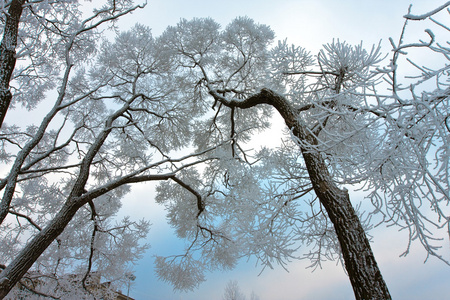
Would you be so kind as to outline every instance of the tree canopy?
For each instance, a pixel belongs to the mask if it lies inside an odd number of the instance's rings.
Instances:
[[[2,167],[0,217],[1,254],[0,293],[2,298],[25,276],[34,280],[43,276],[52,284],[63,286],[68,274],[83,274],[81,284],[84,288],[91,272],[99,272],[109,280],[120,282],[147,247],[141,243],[149,228],[149,221],[114,220],[122,198],[136,182],[159,181],[156,201],[166,207],[168,220],[179,237],[187,240],[186,251],[177,256],[157,258],[156,265],[160,278],[171,282],[176,289],[192,289],[205,280],[205,271],[218,268],[229,269],[242,257],[255,256],[264,268],[276,263],[286,267],[289,261],[300,257],[302,243],[313,247],[306,255],[316,267],[325,259],[341,259],[347,270],[357,298],[390,297],[370,248],[365,232],[374,224],[365,221],[350,200],[354,189],[362,189],[373,208],[370,213],[385,222],[409,231],[409,243],[418,240],[429,254],[449,264],[441,248],[449,241],[449,145],[450,123],[449,54],[445,14],[448,4],[423,15],[406,14],[404,29],[398,42],[391,40],[392,52],[384,55],[379,46],[352,45],[340,40],[330,42],[315,56],[303,48],[284,41],[275,42],[272,29],[247,17],[238,17],[223,28],[210,18],[182,20],[157,37],[152,36],[150,28],[139,24],[127,31],[118,33],[114,40],[99,39],[105,26],[113,26],[116,19],[140,7],[131,1],[106,1],[87,18],[76,1],[13,1],[3,4],[3,45],[16,59],[2,58],[0,77],[3,120],[8,108],[20,104],[32,111],[45,98],[47,111],[39,124],[3,123],[0,135]],[[253,148],[255,138],[269,128],[274,114],[280,114],[287,128],[276,137],[267,138],[263,148]],[[427,22],[423,40],[409,41],[408,22]],[[32,292],[58,298],[70,290],[52,289]],[[11,23],[13,7],[21,20]],[[17,287],[9,295],[31,292]]]

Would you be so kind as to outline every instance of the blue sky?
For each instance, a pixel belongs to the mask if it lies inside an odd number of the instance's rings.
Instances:
[[[139,261],[136,267],[136,282],[129,295],[138,300],[182,299],[187,300],[221,300],[225,286],[229,280],[237,280],[241,289],[249,296],[252,291],[259,295],[261,300],[293,300],[308,299],[339,300],[354,299],[350,283],[341,265],[337,265],[333,260],[323,263],[322,268],[315,271],[308,269],[309,260],[294,261],[288,265],[288,273],[278,265],[272,270],[268,268],[260,275],[261,267],[256,265],[254,260],[247,261],[243,260],[236,269],[228,272],[217,271],[207,274],[207,280],[197,289],[192,292],[174,292],[170,285],[157,279],[153,267],[153,255],[169,255],[183,253],[183,241],[178,240],[170,227],[166,224],[163,208],[153,203],[152,184],[148,183],[136,186],[133,192],[127,196],[121,213],[150,219],[153,224],[147,241],[152,245],[143,259]],[[395,228],[385,228],[381,226],[370,232],[373,237],[372,247],[381,271],[394,299],[403,300],[444,299],[448,297],[448,285],[450,278],[450,267],[434,258],[430,258],[425,265],[426,253],[420,245],[413,245],[411,252],[407,257],[398,257],[406,250],[407,237]]]
[[[388,37],[398,38],[403,24],[402,18],[411,3],[413,13],[422,14],[446,2],[442,0],[379,0],[375,1],[361,0],[279,0],[275,1],[251,0],[206,1],[202,0],[150,0],[144,9],[124,18],[120,23],[120,28],[126,30],[136,22],[150,26],[155,36],[160,35],[168,25],[174,25],[182,18],[190,19],[194,17],[211,17],[224,26],[237,16],[249,16],[257,22],[269,25],[275,32],[277,40],[287,38],[290,43],[302,46],[314,53],[318,52],[322,44],[330,42],[335,37],[353,44],[363,41],[366,46],[370,46],[382,39],[382,45],[389,51]],[[324,263],[323,268],[312,273],[310,269],[304,269],[309,265],[309,261],[295,261],[288,265],[289,273],[280,267],[273,270],[266,269],[259,277],[260,268],[255,266],[255,261],[241,262],[234,271],[226,272],[216,272],[207,274],[208,280],[193,292],[174,292],[171,286],[156,279],[153,267],[153,254],[166,255],[182,253],[184,243],[176,239],[171,229],[166,223],[163,208],[154,204],[152,184],[134,186],[132,193],[125,198],[121,214],[140,218],[144,217],[153,223],[147,242],[152,246],[136,267],[136,282],[129,295],[140,300],[166,299],[205,300],[222,299],[224,287],[229,280],[237,280],[242,290],[249,296],[252,290],[263,300],[332,299],[354,299],[350,283],[342,267],[334,262]],[[450,276],[450,267],[431,257],[425,265],[426,252],[418,245],[414,245],[410,254],[405,258],[398,258],[407,245],[406,236],[393,228],[386,229],[382,226],[372,232],[374,254],[394,299],[444,299],[448,296]]]

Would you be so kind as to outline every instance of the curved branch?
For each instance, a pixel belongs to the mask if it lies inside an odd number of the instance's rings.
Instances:
[[[450,6],[450,1],[447,2],[441,6],[427,13],[420,15],[414,15],[410,13],[407,14],[403,16],[405,19],[410,20],[423,20],[435,14],[444,9],[448,6]]]
[[[201,216],[200,215],[204,210],[204,206],[203,202],[202,197],[197,191],[187,184],[175,176],[173,176],[169,179],[171,179],[184,188],[190,192],[196,197],[197,201],[197,206],[198,210],[197,217]]]

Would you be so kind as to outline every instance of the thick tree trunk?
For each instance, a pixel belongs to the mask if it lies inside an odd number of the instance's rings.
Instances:
[[[379,269],[364,230],[359,219],[354,210],[347,191],[338,188],[331,179],[325,162],[320,153],[316,153],[303,149],[303,155],[315,192],[333,224],[339,241],[346,268],[353,288],[356,299],[375,300],[391,299],[388,289]]]
[[[2,41],[0,45],[0,127],[2,126],[5,116],[10,104],[12,97],[10,90],[9,85],[16,61],[16,52],[15,52],[17,44],[19,22],[23,9],[24,0],[12,0],[7,14],[5,15],[6,19]]]
[[[360,300],[391,299],[390,293],[378,267],[368,240],[359,219],[354,210],[347,191],[339,189],[332,179],[322,155],[311,147],[300,146],[307,169],[316,194],[333,224],[340,244],[345,264],[354,292],[356,299]],[[274,107],[280,114],[294,135],[301,141],[312,146],[316,145],[317,141],[313,135],[306,131],[304,127],[299,121],[297,112],[284,97],[268,89],[264,89],[259,93],[254,95],[245,100],[229,100],[212,91],[210,93],[217,100],[230,107],[248,108],[261,104],[268,104]]]
[[[62,208],[48,226],[47,226],[34,237],[22,250],[16,257],[0,274],[0,299],[4,298],[14,286],[20,280],[39,257],[47,248],[62,232],[80,207],[82,203],[78,202],[68,201]]]

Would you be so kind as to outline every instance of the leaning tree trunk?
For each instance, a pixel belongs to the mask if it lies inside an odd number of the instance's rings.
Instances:
[[[52,221],[29,242],[16,257],[0,274],[0,299],[3,299],[15,285],[20,280],[39,257],[56,238],[60,235],[82,204],[80,201],[68,201],[62,208]]]
[[[2,41],[0,45],[0,127],[2,126],[5,116],[10,104],[12,97],[9,86],[12,74],[15,67],[16,59],[16,52],[15,52],[17,44],[19,22],[23,9],[24,0],[12,0],[7,14],[5,14],[6,20],[4,27]]]
[[[302,149],[303,155],[308,172],[316,194],[322,204],[325,208],[329,217],[333,224],[339,241],[347,272],[353,288],[356,299],[391,299],[387,286],[383,279],[372,251],[364,230],[359,219],[354,210],[350,200],[348,192],[337,187],[335,183],[332,181],[323,157],[318,153]]]
[[[80,165],[79,174],[66,201],[52,220],[32,239],[26,245],[7,267],[0,273],[0,299],[3,299],[53,241],[61,234],[78,210],[89,201],[109,191],[108,189],[99,189],[96,194],[89,194],[85,192],[85,186],[89,176],[90,167],[93,160],[96,155],[113,129],[112,123],[128,109],[128,105],[125,105],[109,117],[105,124],[105,128],[97,137],[87,152]]]
[[[340,244],[345,266],[353,288],[356,299],[360,300],[391,299],[390,293],[378,267],[370,245],[360,221],[353,208],[347,191],[339,188],[332,179],[322,154],[311,147],[300,146],[303,157],[315,192],[321,203],[325,208],[329,217],[333,224]],[[254,95],[244,100],[229,100],[213,91],[209,93],[218,101],[229,107],[249,108],[261,104],[267,104],[273,106],[280,114],[288,127],[299,140],[306,145],[313,145],[317,144],[316,138],[305,130],[304,126],[299,121],[297,112],[284,97],[268,89],[262,89],[260,93]]]

